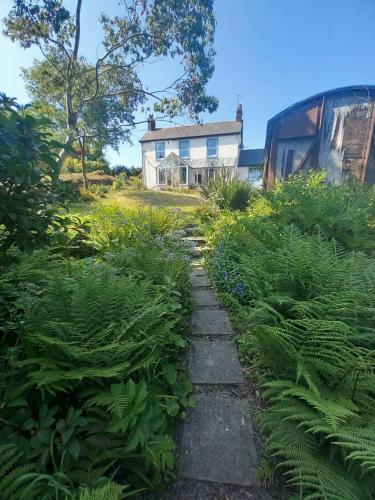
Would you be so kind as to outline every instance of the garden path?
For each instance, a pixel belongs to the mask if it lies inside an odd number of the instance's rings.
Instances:
[[[249,417],[249,401],[241,396],[241,387],[245,384],[227,312],[222,307],[202,266],[201,255],[204,238],[191,236],[185,239],[192,241],[197,246],[192,250],[195,256],[191,278],[196,306],[191,323],[191,341],[189,355],[189,374],[193,384],[193,397],[197,406],[189,411],[183,427],[178,466],[178,478],[194,482],[199,481],[248,487],[256,485],[255,475],[257,458],[251,421]],[[228,391],[229,388],[239,389],[239,397],[235,396],[236,391]]]

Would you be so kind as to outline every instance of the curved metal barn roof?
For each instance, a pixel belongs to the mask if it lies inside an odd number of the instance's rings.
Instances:
[[[326,96],[337,94],[343,94],[351,92],[361,91],[362,92],[375,93],[375,85],[352,85],[354,86],[349,86],[337,88],[318,93],[303,100],[297,102],[286,108],[271,118],[269,122],[276,120],[286,114],[301,106]]]

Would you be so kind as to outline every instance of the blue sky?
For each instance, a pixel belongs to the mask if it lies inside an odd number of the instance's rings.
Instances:
[[[201,115],[205,122],[234,119],[237,97],[244,107],[244,141],[246,147],[263,147],[267,120],[292,103],[324,90],[354,84],[375,84],[375,0],[214,0],[217,19],[215,73],[208,86],[208,92],[217,96],[220,102],[218,111],[212,115],[207,114]],[[38,53],[35,49],[23,50],[0,35],[0,50],[2,65],[0,76],[0,90],[26,103],[28,99],[20,73],[20,67],[29,66]],[[82,52],[93,58],[100,50],[100,30],[96,20],[102,9],[110,14],[119,12],[118,2],[114,0],[83,0],[83,16]],[[179,72],[178,65],[167,60],[143,68],[143,76],[150,89],[158,88],[171,81]],[[119,154],[109,151],[108,156],[112,164],[140,165],[141,158],[138,140],[144,132],[144,125],[134,132],[134,146],[124,145]],[[1,14],[5,13],[11,4],[11,0],[0,0]],[[74,0],[66,0],[65,5],[70,6],[75,4]],[[179,119],[178,123],[188,123],[187,119]],[[146,117],[140,113],[138,119]]]

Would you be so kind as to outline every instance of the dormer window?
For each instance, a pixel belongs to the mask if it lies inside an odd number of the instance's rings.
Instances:
[[[187,140],[181,140],[183,141],[179,141],[179,156],[182,158],[190,158],[189,143],[189,141]]]
[[[155,154],[156,160],[161,160],[165,158],[165,143],[163,142],[156,142],[155,145]]]
[[[216,138],[208,138],[207,141],[207,158],[213,158],[218,156],[218,139]]]

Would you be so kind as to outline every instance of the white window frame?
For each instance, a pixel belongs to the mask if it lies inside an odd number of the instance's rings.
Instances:
[[[188,185],[188,169],[186,165],[183,165],[179,167],[180,169],[180,181],[181,179],[181,169],[185,169],[185,178],[186,182],[184,183],[181,182],[182,185]]]
[[[182,140],[180,141],[179,142],[179,154],[180,158],[190,158],[190,141],[188,140]],[[181,151],[181,144],[185,144],[184,143],[188,146],[185,148],[187,152],[187,154],[186,156],[182,156]]]
[[[167,183],[167,173],[165,165],[163,168],[163,166],[161,167],[157,167],[157,177],[158,185],[166,185]],[[164,171],[164,182],[160,182],[160,172],[161,170]]]
[[[207,138],[206,142],[207,154],[207,158],[214,158],[218,157],[218,138],[214,138],[210,137],[212,138]],[[214,148],[213,144],[209,144],[210,142],[214,142],[215,146],[215,154],[210,154],[210,149]]]
[[[213,167],[210,167],[206,168],[206,177],[207,181],[216,179],[215,178],[215,168]]]
[[[250,184],[253,184],[260,181],[261,179],[261,168],[259,167],[249,167],[248,170],[248,179],[247,179]],[[257,178],[252,180],[251,175],[255,176],[255,174],[257,174]]]
[[[163,160],[165,157],[165,142],[156,142],[155,145],[155,157],[157,161]],[[162,152],[163,156],[159,156],[161,153],[158,148],[160,146],[162,146]]]

